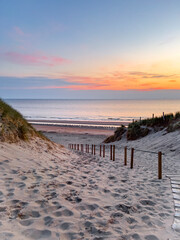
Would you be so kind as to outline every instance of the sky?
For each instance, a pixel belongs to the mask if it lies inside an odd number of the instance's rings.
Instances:
[[[180,0],[174,0],[67,0],[0,0],[0,98],[60,99],[173,99],[180,98]]]

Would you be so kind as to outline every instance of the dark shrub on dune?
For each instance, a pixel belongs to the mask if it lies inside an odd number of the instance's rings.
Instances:
[[[104,140],[104,143],[108,143],[121,140],[121,139],[123,135],[126,131],[126,129],[124,125],[121,125],[121,127],[119,127],[115,130],[114,135],[113,135],[109,137]]]
[[[128,125],[127,136],[127,140],[135,140],[139,138],[145,137],[147,134],[148,136],[148,134],[150,130],[146,127],[145,128],[141,127],[139,123],[137,122],[135,122],[135,123],[129,126]]]

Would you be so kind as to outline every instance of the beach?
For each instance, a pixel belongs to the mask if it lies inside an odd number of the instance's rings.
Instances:
[[[19,239],[48,239],[52,240],[67,239],[110,239],[129,240],[133,239],[160,240],[178,240],[180,235],[180,229],[173,229],[175,210],[170,180],[166,174],[179,174],[180,163],[179,159],[180,153],[179,147],[180,143],[179,132],[175,132],[167,134],[163,131],[151,134],[142,139],[127,142],[126,138],[114,143],[116,147],[116,158],[114,162],[110,160],[108,149],[110,145],[106,145],[106,158],[99,156],[98,145],[96,151],[96,155],[79,151],[67,149],[68,143],[91,144],[100,144],[110,132],[100,132],[96,128],[96,135],[91,128],[84,129],[76,128],[62,128],[51,126],[36,126],[36,128],[43,131],[50,139],[57,143],[53,145],[45,143],[41,140],[37,139],[28,144],[23,142],[16,144],[1,143],[0,152],[1,191],[0,196],[1,205],[0,209],[1,215],[0,222],[1,226],[0,239]],[[163,157],[163,173],[162,180],[157,177],[157,155],[135,151],[137,149],[144,149],[156,152],[161,151],[166,154]],[[130,153],[128,150],[128,164],[124,167],[124,146],[135,147],[134,169],[130,169]],[[66,145],[64,147],[58,143]]]
[[[80,127],[76,125],[71,126],[67,125],[62,126],[47,124],[49,125],[43,124],[33,124],[33,125],[38,131],[42,131],[49,139],[55,142],[63,145],[67,148],[69,143],[74,143],[78,144],[82,143],[87,144],[91,142],[91,144],[98,144],[102,142],[106,138],[114,133],[114,131],[115,127],[114,128],[104,127],[98,127],[97,122],[92,122],[94,123],[90,124],[86,122],[86,125]],[[76,121],[76,124],[81,124],[81,122]],[[92,127],[92,125],[95,125],[96,123],[96,127]],[[106,123],[108,126],[109,124],[110,123]],[[41,123],[40,121],[36,123]],[[70,121],[66,121],[66,123],[69,122]],[[105,123],[104,123],[100,123],[104,125]],[[113,126],[118,126],[119,125],[115,125]]]
[[[180,26],[180,0],[148,0],[88,0],[22,1],[16,0],[10,1],[0,0],[0,27],[1,31],[0,46],[0,240],[180,240],[180,67]]]

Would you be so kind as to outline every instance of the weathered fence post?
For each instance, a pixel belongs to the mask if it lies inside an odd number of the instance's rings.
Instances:
[[[165,120],[164,111],[163,113],[163,120]]]
[[[93,156],[93,145],[92,143],[92,147],[91,152]]]
[[[81,150],[83,153],[83,144],[81,144]]]
[[[77,149],[79,152],[79,144],[77,144]]]
[[[101,144],[100,146],[100,158],[101,156]]]
[[[162,152],[158,152],[158,178],[161,179],[162,179]]]
[[[110,160],[112,160],[112,145],[110,145]]]
[[[124,147],[124,165],[127,165],[127,147]]]
[[[96,155],[96,145],[94,145],[94,155]]]
[[[134,148],[131,148],[131,166],[130,166],[132,170],[133,166],[134,154]]]
[[[103,157],[105,157],[105,145],[103,145]]]
[[[113,161],[115,161],[115,145],[113,145]]]

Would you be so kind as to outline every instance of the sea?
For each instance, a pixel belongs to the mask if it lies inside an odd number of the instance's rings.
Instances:
[[[81,125],[87,125],[92,124],[95,126],[103,122],[105,127],[117,127],[117,125],[125,124],[126,125],[134,120],[149,118],[154,114],[154,116],[161,116],[164,111],[164,114],[170,113],[174,113],[180,110],[180,99],[174,100],[55,100],[19,99],[6,99],[5,101],[22,114],[29,122],[33,122],[40,121],[39,125],[40,124],[44,124],[48,122],[55,125],[72,125],[76,124]]]

